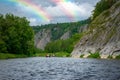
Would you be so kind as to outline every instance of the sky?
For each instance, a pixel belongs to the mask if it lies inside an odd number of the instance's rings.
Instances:
[[[74,22],[86,19],[91,16],[92,12],[94,9],[97,2],[101,0],[0,0],[0,14],[5,14],[10,13],[16,15],[16,16],[25,17],[30,21],[30,25],[34,26],[39,25],[54,23],[59,23],[70,22]]]

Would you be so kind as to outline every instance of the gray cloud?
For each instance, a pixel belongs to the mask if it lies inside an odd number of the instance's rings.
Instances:
[[[71,21],[68,15],[64,12],[63,7],[64,6],[66,10],[67,13],[67,10],[69,14],[69,12],[73,13],[72,12],[74,13],[73,17],[75,17],[74,21],[77,21],[82,20],[88,18],[91,14],[92,9],[93,11],[95,4],[100,0],[70,0],[72,1],[65,4],[62,5],[62,6],[59,4],[57,4],[53,2],[50,0],[30,0],[32,3],[38,6],[41,6],[44,10],[45,12],[46,10],[46,14],[47,13],[53,18],[50,21],[50,22],[42,20],[34,13],[33,12],[29,7],[30,6],[24,6],[20,4],[16,3],[9,2],[9,0],[5,0],[3,1],[7,1],[5,2],[0,2],[0,13],[4,14],[9,13],[11,13],[15,15],[23,17],[23,16],[27,17],[27,18],[31,23],[29,24],[34,25],[39,25],[44,24],[64,22],[71,22]],[[8,4],[7,2],[8,1]]]

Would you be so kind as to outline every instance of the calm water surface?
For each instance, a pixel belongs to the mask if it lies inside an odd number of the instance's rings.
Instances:
[[[36,57],[38,58],[34,58],[16,59],[4,60],[0,60],[0,80],[120,80],[120,60],[108,60],[90,59],[83,59],[65,58],[46,58]]]

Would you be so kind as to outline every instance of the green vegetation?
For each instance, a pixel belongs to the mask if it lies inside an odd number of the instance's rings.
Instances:
[[[56,55],[54,56],[61,57],[70,57],[70,53],[64,52],[58,52],[54,54]]]
[[[65,32],[70,31],[70,37],[75,34],[78,33],[79,33],[79,28],[84,26],[85,25],[90,23],[91,21],[90,17],[89,19],[83,20],[83,21],[68,23],[64,23],[50,24],[38,26],[34,26],[32,27],[35,33],[39,32],[40,30],[42,32],[44,30],[50,30],[51,32],[51,39],[54,41],[60,39],[60,38]]]
[[[0,16],[0,53],[4,53],[5,55],[4,54],[5,58],[7,55],[9,59],[10,56],[12,57],[14,57],[18,54],[20,55],[24,55],[31,56],[34,52],[34,33],[32,29],[29,25],[29,23],[25,17],[21,18],[13,15],[11,14],[6,14],[5,16],[1,15]],[[6,53],[13,53],[10,55],[10,54],[8,54]],[[1,56],[3,56],[3,54],[0,55]],[[12,55],[12,54],[16,54],[14,55]]]
[[[100,56],[99,52],[95,52],[97,53],[89,53],[91,54],[87,57],[90,58],[100,58]]]
[[[106,58],[110,59],[113,59],[112,55],[110,55]]]
[[[27,57],[27,55],[21,54],[17,54],[5,53],[0,53],[0,59],[5,59],[18,58],[23,58]]]
[[[32,27],[35,33],[39,32],[39,31],[43,32],[45,30],[50,30],[51,32],[51,39],[52,41],[46,45],[45,49],[44,51],[40,50],[41,51],[37,50],[37,53],[55,53],[62,52],[71,53],[74,47],[74,46],[80,39],[83,35],[85,33],[79,33],[80,27],[84,27],[84,25],[89,24],[91,21],[90,17],[89,19],[83,20],[83,21],[68,23],[64,23],[50,24],[38,26],[34,26]],[[68,30],[70,34],[70,38],[65,40],[60,40],[60,38],[64,33],[68,32]]]
[[[120,3],[117,3],[115,6],[115,8],[118,8],[120,5]]]
[[[70,57],[70,53],[64,52],[58,52],[56,53],[36,53],[35,56],[38,57],[46,57],[46,55],[54,56],[53,55],[56,57]]]
[[[117,58],[115,59],[120,59],[120,55],[119,55],[115,57]]]
[[[103,0],[99,1],[96,5],[94,10],[93,11],[93,16],[92,14],[94,20],[97,16],[98,16],[104,11],[110,8],[113,4],[117,2],[119,0]],[[107,14],[108,14],[108,13],[107,12]]]
[[[84,54],[82,54],[81,53],[80,58],[83,58],[84,56]]]
[[[48,43],[45,48],[45,51],[49,53],[63,52],[71,53],[74,47],[74,46],[80,39],[83,35],[83,33],[79,34],[76,34],[74,35],[70,38],[66,40],[58,40]]]

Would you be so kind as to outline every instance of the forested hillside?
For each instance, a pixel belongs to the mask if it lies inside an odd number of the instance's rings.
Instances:
[[[71,35],[77,33],[79,33],[79,28],[86,24],[89,24],[91,20],[89,19],[91,18],[81,21],[77,22],[65,23],[49,24],[38,26],[34,26],[32,27],[35,32],[36,33],[37,33],[44,29],[52,31],[51,32],[51,37],[52,35],[51,39],[53,40],[56,40],[60,38],[65,32],[70,31],[70,33]]]
[[[90,18],[89,19],[77,22],[67,23],[63,23],[51,24],[39,26],[34,26],[33,28],[36,34],[35,37],[35,47],[39,48],[40,49],[44,50],[45,48],[48,49],[48,48],[49,45],[49,49],[50,47],[52,48],[53,46],[52,45],[58,41],[55,40],[60,40],[57,42],[63,42],[65,40],[68,39],[74,35],[78,33],[80,33],[88,28],[87,26],[90,22],[91,21]],[[56,46],[59,45],[58,43]],[[68,42],[69,44],[69,41],[67,40]],[[48,43],[50,44],[47,45],[47,44]],[[68,47],[70,46],[68,45],[67,45]],[[56,51],[55,48],[54,50]],[[46,46],[46,45],[48,46],[46,47]],[[49,50],[47,50],[48,52]]]

